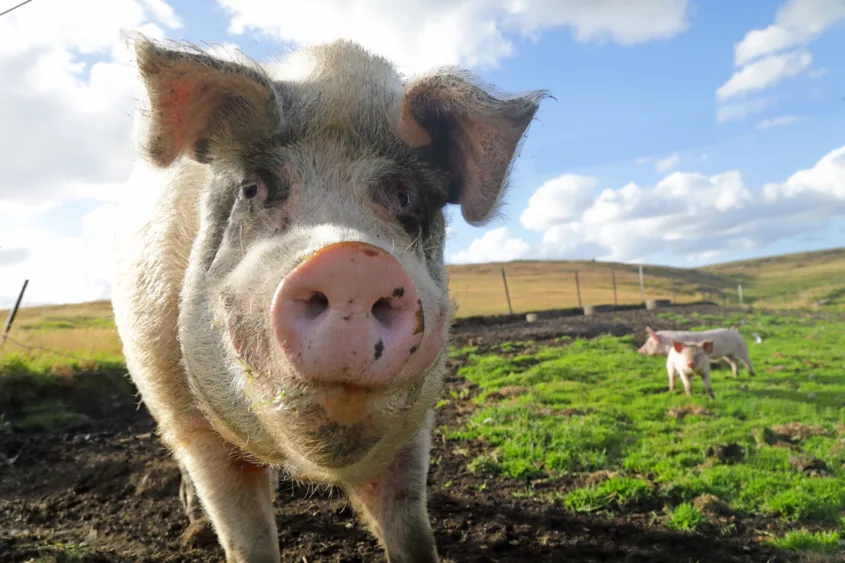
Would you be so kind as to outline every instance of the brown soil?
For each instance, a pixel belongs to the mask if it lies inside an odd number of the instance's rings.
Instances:
[[[179,473],[155,435],[154,423],[142,406],[136,410],[133,396],[111,396],[112,410],[99,408],[84,427],[59,433],[0,435],[0,453],[14,463],[0,461],[0,561],[70,561],[48,546],[86,544],[75,561],[106,562],[192,562],[223,561],[222,550],[215,544],[189,548],[180,547],[180,537],[188,523],[178,500]],[[677,533],[659,524],[660,506],[630,507],[627,512],[602,517],[573,513],[546,501],[515,497],[527,484],[501,478],[479,477],[467,471],[466,464],[485,449],[483,444],[455,444],[437,434],[434,440],[429,482],[429,510],[443,562],[550,562],[555,561],[678,562],[736,562],[799,561],[798,555],[775,551],[759,542],[759,531],[777,525],[773,522],[737,520],[733,535]],[[308,489],[282,481],[276,503],[282,561],[302,563],[384,561],[383,552],[370,534],[358,523],[339,490]],[[455,328],[455,344],[488,347],[504,341],[547,340],[560,336],[594,336],[601,333],[636,334],[638,343],[644,339],[646,323],[658,330],[672,325],[643,310],[598,314],[593,318],[575,317],[493,326],[467,326]],[[438,411],[438,424],[458,425],[472,410],[471,393],[464,401],[452,401]],[[570,483],[534,483],[537,492],[564,491]],[[472,388],[456,376],[453,364],[447,384],[449,389]],[[695,307],[712,314],[717,307]]]

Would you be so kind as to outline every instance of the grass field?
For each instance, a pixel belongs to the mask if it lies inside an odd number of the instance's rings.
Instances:
[[[765,540],[781,546],[829,552],[840,551],[840,537],[845,538],[845,378],[845,322],[819,323],[800,317],[788,319],[760,314],[745,316],[742,331],[752,347],[751,354],[758,376],[751,378],[744,369],[734,379],[728,370],[713,371],[714,400],[707,400],[699,379],[693,382],[693,397],[684,397],[681,385],[674,394],[669,394],[664,358],[638,356],[631,337],[566,341],[539,348],[530,343],[505,344],[499,353],[478,354],[471,348],[452,350],[452,358],[464,362],[458,373],[481,388],[474,401],[479,407],[466,426],[442,429],[451,438],[470,443],[482,441],[485,452],[467,461],[470,470],[482,475],[497,475],[519,480],[570,481],[567,491],[543,493],[526,486],[525,495],[543,495],[573,511],[618,514],[642,505],[662,507],[659,517],[674,529],[729,534],[733,525],[727,514],[776,519],[784,526]],[[680,326],[694,329],[708,318],[674,318]],[[739,326],[743,318],[708,319]],[[756,346],[751,334],[762,333],[764,342]]]

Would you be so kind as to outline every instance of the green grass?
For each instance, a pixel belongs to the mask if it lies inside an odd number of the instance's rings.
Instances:
[[[608,470],[624,474],[599,484],[568,491],[556,499],[572,510],[584,511],[611,510],[627,504],[657,499],[670,508],[668,526],[696,530],[705,517],[690,503],[702,494],[714,495],[736,513],[777,518],[789,526],[808,521],[821,526],[835,526],[845,513],[845,429],[843,413],[845,402],[845,322],[814,321],[806,316],[777,317],[758,314],[746,316],[746,325],[739,328],[747,340],[758,376],[752,379],[744,369],[733,379],[727,366],[712,369],[713,401],[706,399],[700,379],[693,380],[693,397],[684,397],[680,386],[670,395],[664,357],[639,357],[632,337],[604,337],[547,347],[532,354],[481,355],[467,350],[460,374],[479,385],[478,407],[464,428],[442,428],[447,436],[457,440],[482,440],[488,451],[469,463],[474,472],[497,474],[516,479],[557,478]],[[773,434],[771,426],[797,422],[819,426],[823,435],[808,436],[798,442],[795,451],[759,437]],[[826,463],[830,476],[810,476],[794,471],[789,457],[797,454],[817,456]],[[745,457],[734,463],[708,455],[708,448],[735,443],[744,449]],[[725,319],[700,316],[688,318],[686,325],[696,330],[713,321],[740,327],[739,317]],[[488,400],[488,394],[507,386],[522,386],[522,393]],[[668,416],[673,409],[701,408],[680,418]],[[750,334],[761,333],[764,342],[758,345]]]
[[[34,563],[74,563],[89,560],[92,553],[85,543],[77,544],[67,544],[60,542],[45,544],[39,547],[39,556],[31,561]]]
[[[577,512],[593,512],[602,510],[621,509],[628,508],[633,505],[651,500],[654,495],[649,483],[643,479],[624,477],[613,477],[598,485],[576,489],[564,495],[562,499],[566,507]]]
[[[813,551],[823,553],[836,553],[840,548],[840,533],[833,531],[810,532],[803,530],[798,530],[787,533],[783,538],[777,538],[771,542],[776,547],[782,549],[786,549],[806,551]]]
[[[670,528],[681,531],[688,531],[692,532],[697,530],[707,523],[707,518],[694,506],[688,502],[684,502],[679,505],[670,512],[667,524]]]
[[[125,394],[134,392],[134,386],[126,375],[126,370],[122,358],[104,357],[79,360],[68,358],[59,358],[43,356],[13,354],[0,359],[0,433],[70,429],[86,423],[90,420],[83,412],[94,398],[104,393],[114,393]]]

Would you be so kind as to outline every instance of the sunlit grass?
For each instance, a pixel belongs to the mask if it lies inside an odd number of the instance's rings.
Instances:
[[[779,519],[786,525],[806,523],[835,528],[845,512],[845,426],[842,415],[845,398],[845,323],[759,314],[747,316],[741,330],[749,344],[758,375],[752,379],[744,369],[736,379],[726,367],[711,370],[715,400],[706,399],[700,380],[693,380],[693,397],[669,393],[664,358],[638,356],[632,337],[565,341],[530,354],[479,354],[471,349],[451,351],[453,356],[465,358],[459,374],[479,385],[478,409],[465,427],[441,429],[455,440],[482,440],[488,451],[470,462],[471,470],[518,479],[560,479],[607,470],[620,475],[609,480],[554,494],[555,500],[574,511],[611,511],[633,500],[655,499],[667,505],[667,525],[680,530],[697,531],[707,518],[691,503],[701,495],[713,495],[737,514],[750,514]],[[802,473],[793,466],[794,455],[818,457],[826,468],[823,473]],[[804,434],[793,442],[776,433],[790,423],[801,423]],[[719,448],[731,445],[741,452],[738,460],[718,456]],[[687,326],[698,329],[716,320],[700,316],[687,319]],[[741,317],[717,320],[740,327]],[[520,393],[495,393],[516,386]],[[762,335],[762,344],[756,344],[751,333]]]

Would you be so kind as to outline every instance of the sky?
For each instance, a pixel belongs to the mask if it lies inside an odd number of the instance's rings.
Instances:
[[[131,117],[140,83],[124,33],[139,30],[154,37],[190,41],[224,57],[237,56],[237,50],[258,61],[272,60],[299,46],[344,37],[392,60],[407,77],[439,65],[460,65],[507,93],[546,88],[555,98],[544,100],[514,166],[503,214],[482,228],[465,224],[458,209],[450,207],[446,259],[449,264],[526,259],[596,259],[687,267],[781,253],[841,246],[845,226],[845,0],[348,0],[215,0],[203,3],[186,0],[34,0],[0,18],[0,287],[0,308],[12,304],[24,279],[30,279],[25,304],[78,302],[111,296],[111,239],[119,205],[132,197]],[[0,0],[1,13],[21,0]]]

